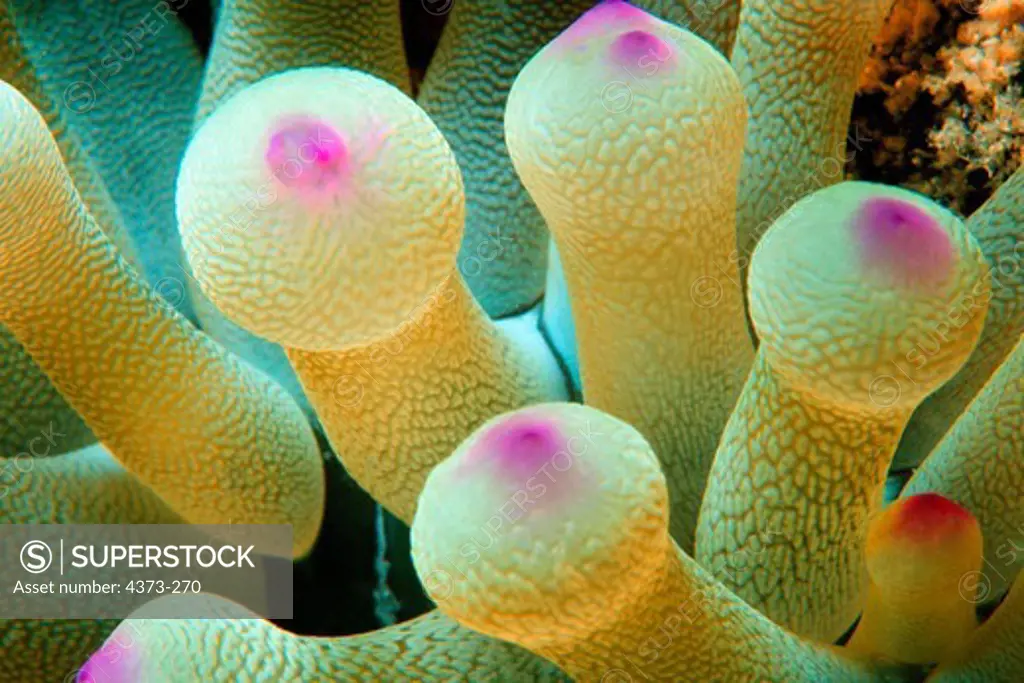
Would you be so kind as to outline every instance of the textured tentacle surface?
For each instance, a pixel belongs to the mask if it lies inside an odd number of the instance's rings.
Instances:
[[[739,193],[737,249],[732,260],[738,263],[745,283],[751,256],[760,237],[796,201],[815,190],[841,181],[847,154],[847,138],[851,109],[860,74],[870,52],[870,47],[893,4],[893,0],[744,0],[732,57],[750,112]]]
[[[402,331],[357,349],[333,352],[308,352],[290,348],[288,354],[349,474],[378,501],[406,523],[412,520],[418,495],[430,470],[453,451],[460,440],[494,414],[539,401],[567,398],[563,377],[536,330],[525,333],[538,343],[533,349],[486,318],[459,277],[453,274],[436,296]]]
[[[49,458],[6,460],[0,490],[0,524],[175,524],[181,521],[156,495],[132,476],[101,446],[95,445],[81,450]],[[117,626],[117,620],[0,620],[0,678],[9,683],[38,683],[42,681],[62,681],[84,663]]]
[[[589,0],[575,0],[553,3],[542,0],[514,0],[497,3],[487,0],[462,0],[455,2],[440,43],[424,80],[418,102],[436,123],[452,147],[464,178],[466,198],[466,224],[459,257],[459,268],[476,298],[491,317],[500,317],[521,311],[538,301],[543,293],[548,235],[543,220],[514,171],[504,145],[502,121],[509,89],[521,68],[533,54],[594,3]]]
[[[1014,348],[1016,341],[1024,331],[1024,168],[1011,176],[989,200],[967,220],[967,227],[979,242],[991,268],[992,290],[985,327],[977,347],[960,372],[949,382],[924,401],[910,421],[894,460],[894,468],[904,469],[914,467],[922,462]],[[950,325],[960,324],[960,317],[950,319]]]
[[[942,665],[927,679],[927,683],[1017,683],[1024,668],[1024,575],[1019,575],[1005,600],[988,621],[977,630],[964,649],[965,654],[955,661]]]
[[[979,587],[978,601],[996,599],[1006,590],[1024,565],[1024,506],[1020,505],[1024,496],[1024,343],[1019,336],[1014,350],[907,484],[903,495],[934,492],[961,503],[979,519],[985,540],[984,578]]]
[[[725,58],[697,37],[623,2],[608,2],[591,10],[529,62],[512,88],[506,118],[508,146],[515,166],[548,222],[560,252],[577,332],[581,378],[586,402],[633,424],[651,441],[667,472],[673,508],[672,533],[684,548],[692,548],[699,503],[716,444],[754,356],[745,325],[737,270],[728,259],[734,244],[736,192],[743,136],[744,108],[738,82]]]
[[[203,81],[202,92],[196,120],[201,124],[221,103],[247,86],[268,76],[290,69],[311,66],[345,66],[375,75],[405,91],[409,90],[409,76],[402,39],[399,1],[361,2],[357,0],[283,0],[226,0],[220,10]]]
[[[293,524],[295,554],[309,550],[319,529],[324,493],[323,470],[316,441],[300,410],[281,388],[201,334],[145,284],[101,232],[80,201],[41,116],[18,92],[5,85],[0,90],[0,120],[4,137],[0,149],[0,203],[11,218],[0,225],[0,316],[97,436],[126,467],[159,494],[182,518],[195,523],[232,522]]]
[[[436,611],[419,618],[367,634],[336,638],[295,636],[259,619],[172,619],[148,617],[178,610],[183,615],[196,612],[195,601],[204,601],[203,613],[215,613],[214,608],[222,606],[226,612],[237,613],[238,605],[213,596],[168,596],[154,601],[123,622],[87,663],[79,683],[95,680],[107,683],[191,683],[210,680],[249,683],[268,680],[361,682],[370,681],[420,682],[431,681],[507,683],[554,683],[568,680],[554,666],[507,643],[464,629]]]
[[[15,8],[19,33],[49,95],[62,104],[71,128],[80,139],[118,206],[141,260],[141,270],[166,300],[190,317],[193,313],[185,291],[181,249],[174,216],[173,192],[175,176],[189,135],[202,69],[200,55],[186,28],[175,14],[188,3],[183,0],[156,3],[149,0],[57,0],[50,2],[9,0]]]
[[[558,664],[577,681],[684,680],[747,682],[885,681],[883,671],[826,646],[813,645],[780,628],[742,602],[679,549],[669,535],[666,482],[651,447],[634,428],[593,408],[571,404],[544,404],[494,418],[463,443],[451,457],[432,471],[420,500],[412,534],[413,559],[420,577],[441,610],[473,629],[518,643]]]
[[[45,452],[52,454],[74,450],[95,441],[92,434],[9,330],[0,326],[0,409],[4,424],[0,425],[0,453],[22,453],[31,440],[50,429],[61,436]],[[10,5],[0,1],[0,77],[24,94],[42,114],[56,141],[70,173],[84,202],[103,230],[128,260],[138,263],[134,248],[124,226],[118,209],[76,135],[69,127],[66,114],[45,91],[17,33]]]
[[[977,625],[974,594],[968,591],[963,578],[978,575],[982,562],[982,534],[977,520],[965,508],[937,494],[920,494],[902,498],[886,508],[873,519],[868,530],[865,558],[870,582],[864,612],[848,647],[853,651],[915,664],[930,664],[956,657],[963,649]]]
[[[5,453],[39,457],[67,452],[95,442],[95,438],[83,420],[71,407],[24,347],[6,327],[0,326],[0,427],[0,449]],[[38,437],[53,434],[53,438],[43,443],[38,442]]]
[[[751,268],[750,311],[761,341],[754,367],[718,447],[701,510],[697,538],[697,559],[750,604],[795,631],[831,643],[849,627],[862,607],[866,577],[863,570],[864,542],[869,515],[881,504],[886,473],[899,437],[914,407],[929,393],[953,376],[974,348],[984,322],[985,306],[963,310],[963,299],[985,300],[989,293],[988,268],[978,246],[959,219],[925,197],[896,188],[853,181],[821,190],[795,204],[773,227],[759,245]],[[960,310],[965,324],[940,336],[953,309]],[[919,363],[907,364],[903,359],[913,350]]]
[[[55,139],[78,191],[90,212],[124,257],[135,265],[139,264],[138,255],[125,227],[119,210],[77,134],[71,127],[68,118],[68,110],[61,106],[58,99],[53,98],[43,86],[18,34],[9,0],[4,0],[0,6],[0,77],[22,93],[43,116]]]

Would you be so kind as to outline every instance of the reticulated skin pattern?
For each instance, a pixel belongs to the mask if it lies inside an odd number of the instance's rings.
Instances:
[[[976,631],[964,648],[961,656],[940,666],[926,679],[926,683],[1019,683],[1021,674],[1024,669],[1024,575],[1018,575],[1007,597],[990,618]]]
[[[19,458],[6,460],[2,486],[0,490],[0,524],[177,524],[181,521],[156,495],[132,476],[101,446],[93,445],[80,450],[48,458]],[[118,620],[48,620],[0,619],[0,678],[7,683],[38,683],[42,681],[64,681],[66,675],[80,667],[117,626]]]
[[[405,522],[411,522],[419,494],[430,470],[451,453],[461,440],[491,416],[527,404],[567,398],[567,388],[558,365],[535,331],[520,335],[507,332],[505,320],[496,324],[488,320],[458,275],[453,273],[396,332],[350,350],[319,353],[287,348],[287,353],[348,473],[383,506]],[[531,338],[541,343],[527,347]]]
[[[751,605],[800,634],[831,643],[851,625],[862,606],[867,578],[863,570],[864,542],[869,516],[881,503],[887,469],[902,431],[915,405],[954,374],[973,350],[984,322],[985,306],[961,313],[963,326],[951,328],[948,315],[967,297],[984,300],[989,296],[989,269],[979,248],[958,217],[924,197],[906,190],[862,182],[849,182],[820,190],[791,207],[758,244],[750,271],[749,310],[761,342],[750,376],[719,444],[702,504],[697,535],[697,559]],[[909,353],[920,362],[904,361]]]
[[[549,350],[537,353],[487,319],[454,266],[464,212],[459,170],[441,133],[411,99],[377,78],[346,69],[313,68],[278,75],[246,89],[218,110],[199,131],[186,156],[179,195],[183,237],[196,277],[213,301],[248,330],[284,345],[290,359],[337,452],[356,481],[399,517],[410,521],[427,472],[488,416],[537,401],[564,399],[567,387]],[[246,200],[247,189],[265,187],[276,195],[242,240],[220,227],[225,210]]]
[[[173,202],[174,180],[189,134],[203,66],[197,47],[176,13],[187,4],[186,0],[121,0],[112,3],[107,0],[8,0],[15,10],[17,28],[47,93],[61,104],[70,125],[103,178],[120,211],[141,260],[140,271],[171,304],[191,318],[191,306],[184,289],[183,257],[177,233]]]
[[[45,449],[48,455],[73,450],[94,442],[95,438],[10,331],[0,325],[0,385],[5,389],[0,395],[0,415],[4,416],[0,429],[0,453],[15,454],[27,450],[29,442],[48,430],[62,435]],[[76,135],[69,127],[66,115],[44,90],[17,34],[9,4],[0,1],[0,77],[23,93],[43,115],[61,151],[63,158],[85,204],[125,258],[137,265],[137,257],[118,210],[93,164],[89,159]]]
[[[100,440],[126,468],[158,493],[185,520],[198,524],[231,522],[293,524],[295,556],[309,550],[318,533],[324,497],[323,470],[315,437],[300,410],[283,389],[196,330],[141,280],[99,229],[80,201],[42,118],[18,92],[4,83],[0,88],[0,202],[6,219],[0,226],[0,316]]]
[[[992,285],[984,329],[974,352],[957,375],[923,402],[913,415],[902,438],[892,466],[897,469],[910,469],[921,463],[1011,352],[1024,330],[1024,168],[1009,178],[985,204],[966,221],[968,229],[977,240],[990,266]],[[951,326],[960,324],[961,316],[957,315],[949,320]],[[980,300],[974,306],[984,305]]]
[[[981,524],[985,545],[983,576],[978,575],[978,602],[994,600],[1003,594],[1024,565],[1024,468],[1021,464],[1024,451],[1024,344],[1019,334],[1017,345],[907,484],[903,495],[934,492],[956,501],[971,511]]]
[[[555,662],[577,681],[670,680],[750,682],[887,681],[886,672],[828,646],[812,644],[782,629],[743,603],[679,548],[668,534],[669,505],[665,479],[650,445],[631,426],[595,409],[577,404],[542,404],[492,418],[429,475],[412,528],[412,554],[418,574],[439,609],[472,629],[517,643]]]
[[[570,0],[554,3],[543,0],[511,0],[503,3],[490,0],[460,0],[453,5],[442,38],[425,77],[417,101],[432,118],[451,145],[463,175],[466,197],[466,224],[459,256],[459,269],[477,300],[491,317],[501,317],[521,311],[536,303],[543,295],[548,234],[543,220],[517,177],[504,147],[502,122],[507,95],[515,77],[530,57],[590,6],[593,0]]]
[[[506,140],[516,169],[547,221],[559,249],[576,327],[584,401],[635,425],[653,445],[665,468],[672,504],[672,535],[684,549],[691,549],[699,503],[716,445],[754,356],[746,328],[736,263],[728,261],[734,246],[736,183],[740,168],[745,112],[739,85],[727,61],[702,39],[624,2],[606,2],[588,12],[529,62],[513,85],[506,114]]]
[[[802,196],[842,180],[847,156],[847,137],[851,110],[859,78],[871,46],[893,4],[893,0],[744,0],[731,61],[742,83],[752,125],[747,127],[742,176],[740,180],[736,251],[733,258],[738,264],[745,284],[754,246],[775,220]]]
[[[275,0],[225,0],[221,6],[204,76],[196,123],[201,124],[220,104],[245,87],[263,78],[289,69],[316,66],[345,66],[375,75],[408,92],[410,85],[401,32],[399,2],[362,2],[355,0],[317,0],[301,2],[279,2]]]
[[[124,620],[84,667],[77,683],[193,683],[203,681],[254,683],[268,681],[335,681],[347,683],[382,681],[407,683],[431,681],[506,683],[563,683],[569,679],[553,665],[509,643],[470,631],[436,611],[406,622],[361,635],[335,638],[295,636],[262,619],[209,619],[153,618],[179,612],[183,616],[199,613],[195,603],[203,602],[203,614],[215,613],[222,606],[225,614],[238,615],[241,606],[213,595],[159,597]]]
[[[716,48],[727,58],[731,53],[739,20],[741,4],[740,0],[639,0],[636,5],[666,21],[677,24],[698,35]]]
[[[100,226],[127,260],[136,266],[140,263],[119,211],[104,182],[84,148],[78,135],[70,126],[67,113],[44,88],[34,66],[26,54],[13,19],[10,0],[2,0],[0,7],[0,77],[22,93],[43,116],[57,143],[69,172],[83,201]]]
[[[855,652],[915,664],[930,664],[957,656],[977,626],[975,594],[968,591],[963,577],[977,575],[982,563],[982,534],[978,522],[968,510],[940,495],[925,493],[900,498],[877,514],[868,527],[865,559],[870,580],[863,614],[848,647]]]
[[[11,456],[24,452],[27,457],[33,455],[30,450],[35,446],[36,457],[54,455],[86,446],[96,440],[89,429],[31,357],[22,345],[6,327],[0,326],[0,384],[4,389],[0,397],[0,451]],[[40,442],[39,437],[50,434],[56,435],[51,440]]]

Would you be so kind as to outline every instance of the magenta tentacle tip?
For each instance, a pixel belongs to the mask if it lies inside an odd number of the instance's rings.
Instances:
[[[551,501],[562,500],[578,489],[586,477],[581,473],[578,461],[582,449],[574,443],[580,439],[568,439],[561,427],[548,416],[527,413],[509,416],[482,430],[475,442],[462,456],[453,472],[456,478],[466,481],[486,481],[488,490],[506,492],[544,490],[544,498]]]
[[[605,32],[611,27],[618,25],[634,25],[648,22],[653,18],[642,10],[623,0],[604,0],[583,14],[570,26],[563,33],[556,41],[568,47],[578,46],[597,34]]]
[[[655,59],[662,64],[672,59],[674,51],[671,45],[662,40],[648,31],[638,29],[626,32],[616,38],[611,47],[611,54],[616,61],[622,64],[636,64],[646,57]]]
[[[477,446],[469,454],[466,464],[472,464],[485,459],[500,472],[512,479],[523,481],[534,475],[539,469],[565,446],[565,441],[558,428],[551,421],[531,416],[517,415],[497,424],[483,434]]]
[[[347,175],[350,166],[349,151],[340,134],[325,122],[310,117],[297,117],[283,122],[271,133],[265,154],[265,160],[274,178],[283,185],[294,190],[319,191],[335,189]]]
[[[132,683],[137,680],[135,662],[138,652],[133,650],[133,643],[121,644],[114,638],[110,638],[100,649],[95,652],[78,671],[74,683]]]
[[[855,230],[860,241],[862,261],[866,266],[883,274],[895,285],[911,289],[919,289],[943,285],[952,273],[955,256],[954,248],[946,232],[934,217],[907,201],[886,197],[875,197],[865,201],[855,219]]]

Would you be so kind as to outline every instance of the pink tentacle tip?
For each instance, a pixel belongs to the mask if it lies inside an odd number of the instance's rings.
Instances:
[[[604,0],[583,14],[571,25],[565,30],[558,40],[569,46],[576,46],[599,34],[606,33],[611,30],[632,26],[643,26],[652,18],[648,13],[624,0]]]
[[[325,122],[310,117],[297,117],[283,122],[271,133],[264,157],[272,176],[284,186],[299,191],[321,191],[335,189],[345,177],[351,165],[349,151],[340,134]]]
[[[899,199],[876,197],[865,201],[855,219],[854,228],[860,241],[862,258],[865,265],[882,273],[895,285],[911,289],[926,289],[944,284],[950,276],[955,262],[955,252],[949,236],[936,219],[912,203]]]
[[[565,440],[557,426],[541,417],[520,415],[511,417],[490,428],[482,437],[469,456],[471,460],[487,460],[502,475],[514,480],[521,481],[532,476],[565,447]]]
[[[135,660],[138,654],[134,649],[138,645],[117,643],[116,639],[111,639],[92,655],[78,671],[74,683],[134,683],[139,680],[136,674]]]
[[[893,521],[890,528],[892,535],[906,542],[916,543],[941,542],[948,540],[953,536],[973,529],[978,525],[971,512],[954,501],[934,493],[922,493],[893,502]]]
[[[665,63],[672,59],[674,52],[672,46],[648,31],[638,29],[626,32],[618,36],[611,46],[611,53],[614,60],[623,66],[635,66],[647,68],[658,63]]]
[[[513,499],[521,494],[531,500],[542,496],[547,501],[563,500],[589,478],[578,465],[587,448],[587,436],[583,435],[567,438],[560,427],[546,415],[534,413],[511,416],[493,425],[478,437],[461,459],[455,473],[456,477],[482,478],[501,495],[514,493]]]

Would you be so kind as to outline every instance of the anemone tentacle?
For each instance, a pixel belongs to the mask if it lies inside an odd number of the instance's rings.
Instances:
[[[81,683],[99,679],[107,683],[189,683],[208,680],[225,680],[249,683],[267,680],[267,676],[285,681],[394,681],[398,683],[445,681],[503,683],[564,683],[569,680],[553,665],[512,645],[463,628],[437,611],[366,634],[337,638],[295,636],[262,619],[208,619],[160,618],[172,613],[199,614],[198,600],[204,614],[216,613],[216,608],[236,615],[241,606],[213,595],[159,597],[122,622],[85,666]]]
[[[740,87],[726,59],[698,37],[623,2],[599,4],[535,56],[520,73],[509,96],[505,133],[513,163],[549,225],[560,252],[576,329],[584,401],[634,424],[653,443],[668,476],[673,508],[672,534],[684,549],[691,549],[700,500],[715,447],[753,359],[736,268],[727,258],[734,246],[736,193],[745,117]],[[704,146],[708,135],[717,141],[711,152]],[[624,81],[632,70],[638,82]]]
[[[0,415],[5,423],[0,431],[0,453],[21,453],[30,440],[47,430],[53,430],[62,435],[47,451],[50,455],[71,451],[94,442],[95,438],[81,419],[71,408],[23,347],[5,327],[0,326],[0,385]],[[17,32],[10,3],[5,0],[0,3],[0,78],[22,92],[42,114],[59,147],[65,163],[85,204],[125,258],[137,265],[138,259],[119,212],[103,181],[68,122],[66,113],[44,89]]]
[[[410,90],[409,72],[402,40],[398,1],[375,2],[318,0],[314,2],[281,2],[277,0],[229,0],[221,9],[212,43],[195,121],[196,129],[220,106],[233,95],[261,79],[292,69],[315,66],[346,66],[374,74],[406,92]],[[252,334],[232,321],[210,302],[190,277],[187,284],[199,319],[204,330],[231,350],[270,375],[296,399],[312,421],[318,420],[281,347]],[[251,213],[259,209],[241,202],[230,219],[236,226],[252,220]]]
[[[10,220],[0,225],[0,317],[98,437],[127,469],[156,491],[182,517],[192,523],[270,523],[293,524],[295,555],[303,555],[317,538],[323,507],[324,477],[316,439],[298,407],[280,387],[194,329],[187,320],[153,291],[118,253],[83,206],[42,117],[22,95],[6,84],[0,84],[0,205],[11,208]]]
[[[761,342],[751,374],[719,444],[701,509],[697,539],[697,559],[751,605],[800,634],[833,643],[852,623],[862,606],[867,579],[863,566],[865,532],[870,514],[881,505],[886,474],[901,433],[916,404],[955,374],[973,350],[984,322],[985,307],[964,314],[963,325],[940,339],[935,332],[967,295],[982,301],[990,294],[989,269],[976,242],[956,216],[926,198],[906,190],[863,182],[848,182],[818,191],[797,203],[775,223],[756,249],[750,273],[749,310]],[[904,360],[912,350],[928,361],[911,365]]]
[[[276,76],[248,88],[219,109],[196,135],[185,158],[178,194],[184,241],[198,281],[210,299],[241,326],[284,347],[337,452],[356,481],[399,516],[409,520],[426,472],[494,411],[565,395],[564,381],[549,349],[529,345],[529,335],[509,335],[489,320],[470,295],[454,264],[464,215],[459,170],[440,132],[411,99],[379,79],[346,68],[309,68]],[[250,186],[274,194],[242,240],[217,226]],[[232,131],[230,145],[220,142]]]
[[[975,594],[969,592],[963,577],[978,574],[982,564],[982,535],[977,519],[961,506],[939,495],[927,493],[901,498],[880,512],[870,523],[867,534],[865,558],[869,577],[869,587],[863,614],[848,646],[853,651],[913,664],[931,664],[959,655],[978,624],[975,609]]]

